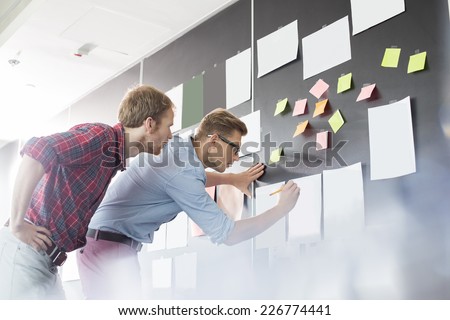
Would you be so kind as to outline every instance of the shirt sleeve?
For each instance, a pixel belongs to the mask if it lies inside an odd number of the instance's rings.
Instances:
[[[181,208],[210,238],[213,243],[223,243],[227,238],[229,234],[234,227],[234,221],[229,218],[217,205],[211,198],[206,191],[204,182],[190,170],[185,170],[174,176],[166,185],[166,192]]]
[[[109,144],[115,140],[112,128],[109,131],[106,126],[92,125],[78,126],[66,132],[59,133],[43,137],[34,137],[28,140],[21,151],[22,156],[26,154],[38,161],[43,165],[45,172],[49,172],[52,167],[56,165],[63,165],[67,166],[76,165],[83,165],[88,164],[95,159],[105,154],[105,149],[110,148]]]

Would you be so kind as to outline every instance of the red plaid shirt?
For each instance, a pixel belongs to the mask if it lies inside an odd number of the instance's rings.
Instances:
[[[124,130],[122,125],[118,124],[113,127],[104,124],[96,123],[78,125],[65,132],[38,138],[34,137],[29,140],[21,151],[21,155],[25,154],[39,161],[44,166],[45,174],[37,186],[32,196],[30,206],[26,213],[26,218],[37,225],[46,227],[52,234],[52,238],[58,246],[68,252],[83,246],[85,242],[85,237],[90,219],[99,205],[112,178],[118,170],[124,170]]]

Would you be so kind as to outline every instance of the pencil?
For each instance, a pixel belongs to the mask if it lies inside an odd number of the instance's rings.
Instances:
[[[269,196],[275,195],[276,194],[282,191],[283,190],[283,186],[281,187],[277,190],[269,194]]]

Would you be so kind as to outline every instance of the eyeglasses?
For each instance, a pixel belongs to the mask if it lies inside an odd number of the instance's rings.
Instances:
[[[222,135],[218,134],[218,137],[224,142],[231,146],[232,146],[234,155],[238,156],[240,151],[240,146],[235,143],[230,141],[224,137]],[[211,137],[213,135],[208,135],[208,137]]]

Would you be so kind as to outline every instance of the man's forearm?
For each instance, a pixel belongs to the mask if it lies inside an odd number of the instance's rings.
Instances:
[[[233,245],[246,240],[250,239],[264,231],[270,227],[274,224],[280,219],[285,216],[287,210],[283,210],[280,206],[276,206],[257,216],[241,220],[236,221],[234,229],[233,229],[224,244]]]
[[[23,158],[15,181],[12,198],[11,218],[10,223],[13,229],[17,225],[23,222],[24,217],[27,210],[33,193],[38,183],[45,173],[42,164],[32,158],[25,155]]]
[[[207,172],[206,173],[207,179],[206,183],[206,187],[209,187],[218,185],[229,184],[231,185],[233,180],[233,174],[229,173],[228,173]]]

